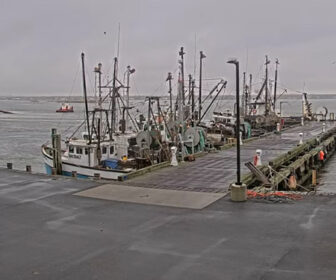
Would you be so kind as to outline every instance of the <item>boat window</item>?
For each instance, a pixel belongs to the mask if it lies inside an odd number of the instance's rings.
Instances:
[[[114,154],[114,146],[110,146],[110,153],[111,155]]]
[[[83,154],[83,149],[80,147],[76,147],[76,153],[79,154]]]
[[[74,147],[70,145],[69,148],[69,153],[74,153]]]
[[[106,146],[103,146],[102,149],[102,153],[105,154],[107,153],[107,150]]]
[[[89,154],[89,148],[86,148],[84,149],[85,155]]]

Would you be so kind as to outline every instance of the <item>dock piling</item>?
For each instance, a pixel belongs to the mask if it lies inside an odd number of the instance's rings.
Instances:
[[[11,163],[7,163],[7,169],[13,169],[13,164]]]
[[[77,171],[72,171],[72,174],[71,172],[72,177],[77,178]]]
[[[100,173],[94,173],[94,179],[96,180],[100,180],[101,178]]]
[[[27,165],[26,168],[26,172],[31,173],[32,171],[32,169],[30,165]]]
[[[62,163],[61,144],[61,135],[57,133],[57,129],[56,128],[52,128],[51,132],[53,153],[53,166],[56,170],[56,174],[61,175],[62,173]]]

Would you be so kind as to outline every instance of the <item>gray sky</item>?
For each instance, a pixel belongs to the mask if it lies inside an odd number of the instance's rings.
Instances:
[[[82,50],[86,53],[87,72],[92,74],[90,80],[94,79],[91,71],[97,62],[102,62],[104,73],[108,72],[116,53],[118,22],[121,25],[120,60],[120,75],[128,64],[136,68],[132,84],[132,94],[166,94],[165,79],[169,71],[174,72],[177,68],[177,51],[183,45],[186,51],[186,74],[194,72],[195,33],[197,40],[197,58],[200,50],[204,51],[207,57],[204,61],[204,73],[206,77],[225,77],[229,82],[229,90],[234,88],[233,66],[225,63],[230,56],[239,58],[242,70],[254,74],[256,84],[262,77],[261,69],[266,53],[271,58],[273,70],[275,58],[280,60],[280,83],[282,87],[300,91],[304,88],[311,93],[335,92],[336,84],[336,64],[332,64],[336,59],[336,19],[335,14],[336,2],[332,0],[248,0],[244,1],[218,0],[119,0],[76,0],[0,0],[0,95],[28,95],[81,94],[81,80],[79,74],[75,82],[75,87],[70,91],[80,65],[80,54]]]

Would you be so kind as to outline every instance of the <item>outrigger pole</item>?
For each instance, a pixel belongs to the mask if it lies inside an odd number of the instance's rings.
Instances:
[[[89,144],[91,144],[91,135],[90,131],[89,114],[88,108],[87,93],[86,85],[85,70],[84,58],[85,54],[83,53],[81,54],[82,68],[83,84],[83,88],[85,104],[86,118],[89,141]]]

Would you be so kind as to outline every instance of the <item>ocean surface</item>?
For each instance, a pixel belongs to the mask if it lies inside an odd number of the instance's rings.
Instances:
[[[8,114],[0,113],[0,166],[5,167],[7,162],[12,162],[14,169],[24,170],[26,165],[31,165],[34,172],[45,173],[41,155],[41,145],[50,141],[51,128],[57,128],[64,140],[66,136],[70,136],[76,128],[81,124],[84,119],[84,103],[73,103],[75,112],[73,113],[56,113],[55,111],[60,107],[62,98],[38,97],[22,97],[14,98],[0,97],[0,110],[10,111],[14,114]],[[301,112],[301,99],[299,98],[282,99],[280,100],[288,103],[282,105],[282,111],[284,116],[299,116]],[[328,108],[329,112],[336,112],[336,97],[319,99],[314,98],[310,100],[313,104],[313,112],[324,106]],[[214,109],[219,110],[232,109],[234,102],[232,98],[229,100],[222,100],[216,101],[205,118],[209,118]],[[146,106],[145,102],[138,98],[130,103],[138,106],[139,112],[134,109],[134,114],[138,114],[145,110]],[[161,104],[168,104],[168,100],[163,100]],[[88,105],[93,107],[93,102]]]

